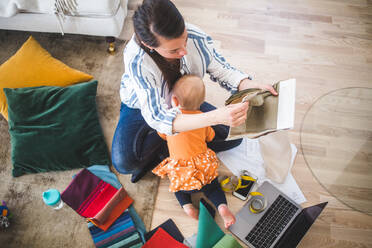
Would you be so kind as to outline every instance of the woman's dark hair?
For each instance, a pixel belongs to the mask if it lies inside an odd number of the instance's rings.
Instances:
[[[181,77],[179,66],[175,66],[155,51],[148,48],[141,43],[141,41],[147,45],[153,47],[158,47],[160,44],[156,37],[156,35],[169,39],[179,38],[184,33],[185,25],[183,17],[173,3],[168,0],[144,0],[135,12],[133,17],[134,31],[137,39],[140,45],[145,51],[154,61],[161,71],[170,91],[173,87],[174,83]]]

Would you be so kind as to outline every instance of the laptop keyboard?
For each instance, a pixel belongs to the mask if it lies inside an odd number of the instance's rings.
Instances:
[[[290,221],[298,209],[296,206],[282,196],[280,194],[262,217],[256,224],[249,234],[244,238],[251,243],[255,248],[266,248],[270,247],[273,243]]]

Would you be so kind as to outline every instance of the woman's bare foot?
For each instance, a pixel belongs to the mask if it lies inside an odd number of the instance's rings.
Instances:
[[[188,204],[186,204],[182,206],[187,215],[188,215],[193,218],[197,220],[198,220],[199,210],[198,210],[190,203]]]
[[[227,228],[229,227],[236,222],[235,216],[233,215],[226,204],[222,204],[218,206],[218,211],[222,218],[223,219],[225,228]]]

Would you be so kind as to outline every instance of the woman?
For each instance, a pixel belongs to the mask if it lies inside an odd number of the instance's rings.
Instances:
[[[112,147],[112,162],[118,172],[125,174],[132,174],[132,182],[136,182],[148,171],[152,169],[168,155],[166,143],[158,136],[157,131],[169,135],[208,126],[212,126],[215,132],[215,139],[208,144],[209,148],[216,152],[227,150],[240,144],[242,140],[225,141],[228,134],[229,126],[237,126],[245,122],[248,103],[235,104],[220,108],[216,108],[206,102],[201,105],[202,114],[192,115],[183,114],[176,108],[171,108],[170,101],[170,91],[174,83],[184,74],[193,74],[202,78],[206,72],[210,75],[211,79],[232,92],[249,88],[258,88],[267,89],[276,94],[275,90],[269,85],[261,85],[253,82],[248,75],[237,70],[228,64],[223,57],[214,50],[212,39],[198,28],[190,24],[185,24],[184,19],[172,2],[168,0],[145,0],[134,13],[133,20],[135,34],[127,45],[124,51],[125,72],[122,77],[120,91],[121,102],[120,118],[114,135]]]

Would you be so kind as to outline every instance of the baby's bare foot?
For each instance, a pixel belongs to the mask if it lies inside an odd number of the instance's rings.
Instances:
[[[191,204],[186,204],[182,206],[184,207],[183,208],[186,213],[186,214],[195,219],[198,220],[199,211]]]
[[[229,209],[226,204],[222,204],[218,206],[218,211],[222,218],[223,219],[225,228],[227,228],[234,224],[236,220],[234,215],[233,215]]]

